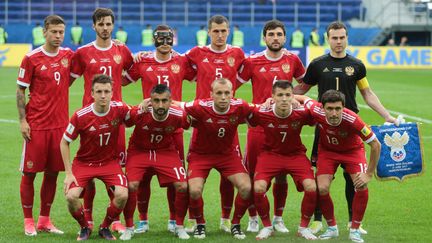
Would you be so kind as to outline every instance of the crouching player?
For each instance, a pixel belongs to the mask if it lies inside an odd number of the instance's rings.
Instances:
[[[319,150],[317,168],[317,180],[319,192],[319,204],[328,225],[327,231],[318,237],[322,239],[336,238],[339,234],[334,214],[334,206],[329,193],[330,186],[337,168],[340,164],[344,165],[346,170],[350,175],[354,183],[355,189],[353,204],[353,213],[352,222],[349,235],[349,239],[355,242],[364,242],[359,231],[359,227],[361,223],[367,206],[368,198],[368,189],[367,184],[371,180],[380,156],[381,145],[375,135],[361,119],[358,115],[344,107],[345,103],[345,97],[341,92],[334,90],[327,90],[321,98],[322,104],[312,100],[307,100],[305,104],[309,109],[320,130]],[[371,147],[369,165],[366,161],[364,146],[362,140]]]
[[[161,186],[166,186],[173,184],[176,190],[175,199],[175,210],[176,226],[175,233],[181,239],[190,239],[182,224],[188,208],[188,201],[186,173],[175,145],[175,132],[180,128],[189,128],[189,123],[183,109],[171,107],[171,90],[165,84],[158,84],[152,90],[150,96],[150,105],[149,112],[142,112],[138,109],[133,109],[129,120],[126,125],[135,125],[135,129],[130,139],[126,167],[126,172],[129,183],[129,198],[124,211],[126,223],[126,230],[119,238],[123,240],[130,240],[134,233],[133,216],[137,201],[137,190],[142,178],[156,174]],[[146,180],[140,183],[150,183],[151,180]]]
[[[279,80],[273,84],[272,93],[272,97],[275,103],[270,107],[257,107],[252,114],[252,117],[248,119],[250,125],[255,126],[261,126],[264,130],[265,137],[264,146],[264,150],[259,154],[254,179],[254,195],[255,205],[264,227],[255,238],[259,240],[265,239],[273,234],[273,229],[269,214],[269,201],[265,194],[273,177],[289,174],[292,176],[298,191],[304,191],[304,195],[301,207],[301,221],[298,230],[298,236],[311,240],[317,239],[317,237],[311,233],[308,227],[309,221],[313,214],[316,204],[316,187],[313,170],[310,162],[305,154],[306,149],[301,140],[300,133],[304,125],[313,125],[314,122],[308,110],[301,106],[295,109],[292,108],[293,94],[293,87],[291,83],[283,80]]]
[[[95,99],[93,103],[79,110],[73,115],[60,143],[61,152],[65,168],[66,176],[64,182],[64,190],[68,204],[68,208],[73,217],[77,220],[81,227],[77,240],[87,240],[91,233],[88,223],[84,217],[84,212],[82,204],[79,199],[80,195],[85,187],[92,179],[97,178],[103,181],[107,187],[113,192],[114,197],[111,201],[106,213],[106,215],[99,229],[99,235],[108,240],[116,240],[109,229],[112,222],[122,211],[126,203],[128,194],[128,185],[127,180],[118,162],[118,157],[116,148],[119,134],[119,128],[121,123],[128,119],[130,108],[124,103],[111,101],[112,95],[112,78],[106,75],[98,75],[93,78],[92,85],[92,97]],[[80,135],[80,147],[74,160],[72,166],[70,162],[70,148],[69,144],[78,137]]]

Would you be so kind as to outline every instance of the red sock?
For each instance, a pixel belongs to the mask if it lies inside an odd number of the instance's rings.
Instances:
[[[272,224],[270,220],[269,213],[270,210],[269,201],[266,195],[266,193],[259,193],[255,192],[254,195],[254,200],[256,209],[261,219],[262,223],[264,227],[270,227]]]
[[[288,192],[288,185],[287,183],[277,184],[279,183],[274,183],[273,187],[274,207],[274,215],[279,217],[283,217],[282,216],[286,201]]]
[[[176,219],[176,207],[175,203],[176,197],[176,192],[175,188],[173,184],[170,184],[167,188],[167,197],[169,209],[170,214],[169,219],[172,220]]]
[[[33,183],[36,175],[34,174],[23,174],[21,179],[20,188],[20,194],[22,207],[24,215],[24,218],[32,218],[32,212],[34,197],[34,185]]]
[[[95,185],[93,180],[91,180],[87,185],[84,191],[83,199],[84,209],[84,214],[87,221],[93,221],[92,212],[93,207],[93,203],[96,192]]]
[[[330,226],[335,226],[336,224],[335,216],[334,215],[334,206],[331,198],[329,193],[324,195],[319,195],[319,203],[322,213],[324,216],[329,227]]]
[[[111,200],[109,207],[107,208],[106,215],[101,225],[99,226],[102,228],[108,228],[111,224],[114,221],[119,218],[119,216],[123,210],[122,208],[117,208]]]
[[[192,213],[193,218],[195,218],[197,222],[197,224],[205,224],[205,221],[203,213],[203,209],[204,203],[202,197],[199,197],[201,198],[195,200],[191,198],[189,200],[189,204],[190,210]]]
[[[56,185],[58,173],[52,174],[44,173],[44,175],[40,193],[41,203],[40,216],[49,216],[52,203],[53,203],[56,191]]]
[[[220,185],[221,204],[221,208],[222,212],[221,218],[229,219],[233,203],[234,195],[234,187],[230,181],[226,178],[221,176]]]
[[[109,197],[111,202],[112,202],[114,198],[114,194],[110,187],[106,187],[107,193]],[[120,221],[120,214],[114,218],[113,221]]]
[[[353,211],[352,223],[351,228],[356,229],[358,229],[362,221],[364,214],[366,210],[368,199],[368,190],[367,188],[364,190],[359,190],[355,192],[352,209]]]
[[[232,221],[230,222],[233,224],[240,224],[241,219],[244,215],[250,204],[250,200],[248,199],[243,199],[238,192],[235,201],[235,208]]]
[[[79,224],[82,228],[87,227],[89,226],[87,220],[85,218],[84,214],[84,210],[82,206],[75,212],[70,212],[73,217]]]
[[[253,194],[250,198],[250,205],[248,209],[249,215],[249,217],[256,217],[257,215],[257,211],[255,205],[254,198]],[[251,178],[252,185],[251,190],[251,192],[254,192],[253,183],[253,178]]]
[[[175,195],[175,206],[176,218],[175,216],[176,221],[176,225],[182,226],[187,212],[189,200],[189,196],[187,192],[176,192]]]
[[[316,205],[317,198],[316,191],[305,191],[301,206],[301,220],[300,227],[308,227],[311,218],[314,212]]]
[[[133,192],[129,190],[127,202],[123,211],[124,216],[126,225],[126,227],[133,227],[134,225],[133,219],[134,213],[136,206],[137,196],[137,192],[135,191]]]
[[[150,182],[149,180],[144,179],[144,181],[141,181],[137,192],[137,202],[140,220],[148,220],[148,211],[150,195],[151,195]]]

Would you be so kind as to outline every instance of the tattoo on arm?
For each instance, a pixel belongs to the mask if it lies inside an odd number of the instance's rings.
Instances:
[[[26,118],[25,110],[26,101],[25,96],[25,89],[18,87],[16,94],[17,106],[18,111],[19,115],[19,119],[20,121]]]

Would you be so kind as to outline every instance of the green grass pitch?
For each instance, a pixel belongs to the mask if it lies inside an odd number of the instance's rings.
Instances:
[[[387,109],[409,115],[408,121],[417,121],[413,118],[425,119],[421,127],[423,139],[425,172],[422,176],[409,179],[402,183],[394,181],[381,182],[374,179],[369,183],[370,198],[363,226],[370,233],[363,238],[369,242],[429,242],[432,213],[431,201],[432,181],[429,169],[432,150],[432,113],[430,107],[432,103],[431,84],[432,70],[369,70],[368,77],[371,86]],[[0,242],[75,242],[78,225],[67,211],[66,203],[62,190],[64,174],[59,175],[57,193],[51,215],[57,226],[66,232],[61,236],[42,233],[33,238],[25,236],[23,232],[23,218],[19,195],[20,173],[18,169],[21,156],[22,139],[19,130],[17,116],[15,93],[18,68],[0,68],[0,98],[1,102],[0,119],[0,185],[2,189],[0,193]],[[132,241],[168,242],[179,241],[166,230],[168,214],[165,190],[158,187],[157,180],[153,179],[149,213],[150,229],[148,233],[136,235]],[[220,212],[219,175],[213,170],[204,189],[205,211],[208,232],[206,242],[229,242],[234,241],[229,234],[218,231]],[[296,191],[293,182],[289,179],[289,190],[284,219],[291,232],[285,235],[278,233],[268,241],[275,242],[289,241],[306,242],[295,235],[300,217],[300,206],[302,195]],[[339,242],[348,242],[346,202],[344,196],[344,181],[339,170],[331,190],[340,232]],[[96,226],[102,221],[108,201],[107,193],[99,181],[95,202],[94,214]],[[70,91],[70,114],[80,107],[83,87],[82,79],[78,79],[73,85]],[[130,104],[137,104],[141,98],[141,84],[137,83],[126,87],[123,94],[125,101]],[[368,124],[383,124],[382,118],[366,107],[360,95],[357,100],[362,104],[360,115]],[[35,195],[34,216],[36,220],[39,212],[39,192],[42,176],[38,174],[35,184]],[[244,85],[235,95],[251,102],[251,85]],[[185,82],[184,87],[184,100],[188,101],[194,97],[195,85]],[[304,144],[310,149],[312,141],[312,128],[304,128],[302,135]],[[241,143],[244,149],[246,127],[242,126],[239,131]],[[247,241],[255,240],[255,234],[247,233]],[[185,145],[187,146],[191,133],[185,132]],[[309,92],[310,97],[316,98],[316,88]],[[95,231],[90,241],[99,240]],[[247,215],[242,221],[243,229],[247,224]],[[79,142],[74,142],[73,155]],[[272,196],[270,191],[269,196],[272,205]],[[129,129],[128,134],[133,130]]]

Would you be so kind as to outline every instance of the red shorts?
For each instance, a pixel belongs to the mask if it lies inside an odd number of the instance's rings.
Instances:
[[[117,152],[119,160],[120,165],[124,166],[126,162],[126,154],[125,135],[125,127],[122,123],[119,128],[119,133],[117,147]]]
[[[71,184],[70,188],[78,187],[85,188],[89,181],[96,178],[102,180],[107,187],[116,186],[121,186],[127,188],[128,184],[127,179],[122,170],[118,162],[114,160],[100,164],[96,163],[90,164],[78,161],[75,159],[72,165],[72,171],[78,183],[78,186],[74,183]]]
[[[177,129],[173,134],[173,138],[175,147],[178,151],[179,156],[181,161],[184,162],[184,150],[183,133],[183,129]]]
[[[33,173],[45,171],[52,172],[64,171],[64,166],[60,150],[60,142],[62,138],[65,128],[57,128],[59,129],[45,130],[37,130],[31,131],[31,140],[28,142],[24,141],[23,146],[22,156],[20,166],[20,170],[24,172],[29,172]]]
[[[257,160],[258,156],[263,150],[264,143],[265,139],[265,135],[263,131],[262,130],[258,130],[255,128],[249,128],[247,134],[247,138],[245,163],[249,172],[251,176],[253,176],[256,170]]]
[[[237,151],[234,151],[230,154],[198,154],[191,151],[188,155],[188,178],[202,178],[206,179],[211,169],[214,168],[220,172],[224,178],[238,173],[248,173],[247,170],[242,162],[241,157]]]
[[[283,175],[290,174],[293,179],[299,192],[304,190],[302,183],[305,179],[310,179],[314,180],[314,173],[313,168],[309,160],[305,154],[283,155],[278,154],[270,152],[264,151],[258,157],[258,161],[255,172],[254,181],[260,180],[264,180],[270,185],[272,178],[279,175]]]
[[[318,152],[317,169],[317,175],[326,174],[333,175],[336,171],[338,166],[342,165],[347,173],[352,174],[362,172],[366,172],[367,166],[364,148],[353,151],[348,154],[339,153],[326,150],[320,148]]]
[[[128,155],[126,167],[126,173],[129,181],[141,181],[144,176],[150,176],[156,174],[158,178],[160,186],[166,186],[174,182],[186,182],[186,172],[181,161],[179,157],[178,151],[170,149],[171,150],[166,150],[161,150],[139,151],[136,150],[128,151]]]

